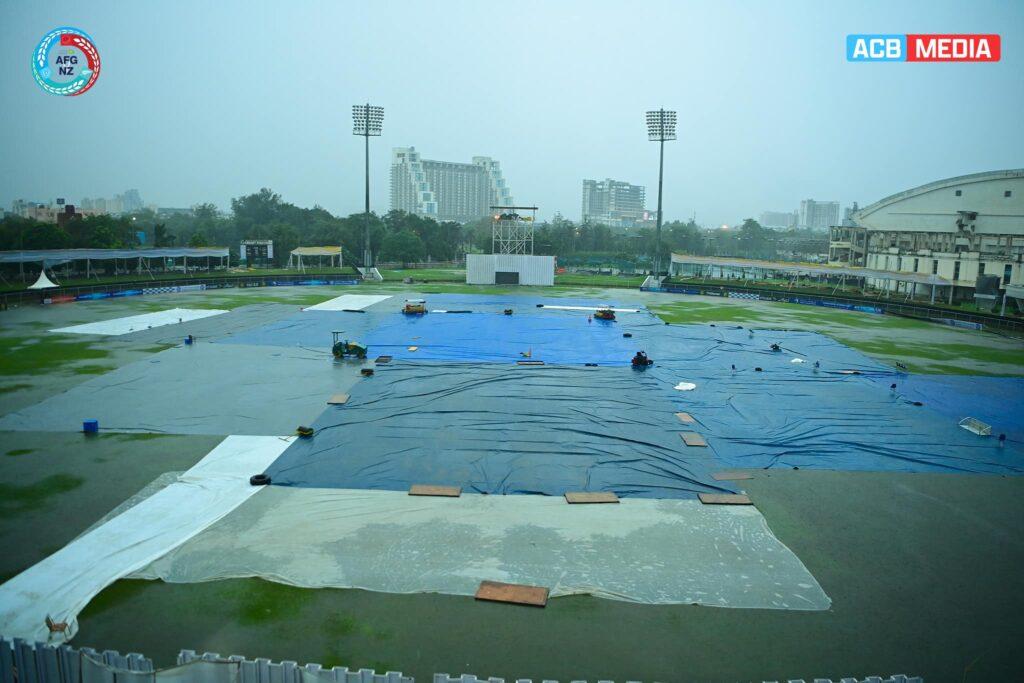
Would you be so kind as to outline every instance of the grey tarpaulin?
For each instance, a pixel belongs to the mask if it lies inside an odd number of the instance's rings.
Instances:
[[[324,409],[328,396],[345,391],[358,378],[358,366],[333,363],[329,351],[200,343],[170,349],[94,378],[32,406],[8,414],[0,418],[0,430],[80,431],[83,419],[98,419],[102,430],[189,434],[216,434],[284,435],[293,433],[297,425],[312,421]]]
[[[347,405],[328,408],[314,424],[316,435],[296,442],[267,471],[276,485],[406,490],[413,484],[456,485],[475,492],[560,495],[568,491],[613,491],[620,496],[664,497],[692,497],[699,492],[732,490],[726,482],[715,482],[710,475],[708,449],[688,449],[681,441],[672,403],[657,388],[656,378],[625,368],[604,368],[479,364],[397,362],[378,368],[374,377],[354,385]]]

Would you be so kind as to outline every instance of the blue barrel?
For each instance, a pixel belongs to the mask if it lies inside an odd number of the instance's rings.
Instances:
[[[83,421],[83,431],[87,434],[94,434],[98,433],[99,427],[98,420],[94,419],[91,419]]]

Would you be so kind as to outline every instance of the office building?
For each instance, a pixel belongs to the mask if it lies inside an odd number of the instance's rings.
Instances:
[[[839,201],[833,201],[818,202],[812,199],[801,200],[799,211],[797,227],[805,229],[822,230],[827,230],[831,227],[839,224]]]
[[[438,161],[422,159],[414,147],[393,149],[391,172],[391,208],[441,221],[469,222],[491,215],[491,206],[507,206],[515,203],[503,177],[499,163],[489,157],[473,157],[471,163]]]
[[[763,227],[780,228],[786,229],[796,227],[798,216],[796,212],[765,211],[761,214],[759,222]]]
[[[627,182],[606,179],[601,181],[584,179],[582,186],[582,223],[602,224],[615,228],[625,228],[638,226],[645,218],[645,186],[633,185]]]

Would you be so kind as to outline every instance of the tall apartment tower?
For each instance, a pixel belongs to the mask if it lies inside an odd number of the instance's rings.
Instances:
[[[839,201],[833,201],[819,202],[812,199],[801,200],[800,206],[798,227],[820,230],[826,230],[839,224]]]
[[[470,163],[423,160],[414,147],[393,148],[391,172],[391,208],[443,221],[470,222],[491,214],[490,206],[513,205],[514,201],[502,174],[499,162],[487,157],[475,156]]]
[[[644,219],[645,187],[610,179],[600,181],[584,179],[582,190],[582,223],[598,223],[618,228],[633,227]]]

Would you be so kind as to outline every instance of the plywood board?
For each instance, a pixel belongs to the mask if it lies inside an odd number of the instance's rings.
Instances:
[[[375,358],[375,363],[380,364],[386,364],[392,361],[392,356],[388,355],[382,355]]]
[[[696,422],[690,414],[686,412],[679,412],[674,415],[682,422],[688,424]]]
[[[752,505],[752,502],[748,496],[743,494],[698,493],[699,498],[702,503],[712,505]]]
[[[540,587],[489,581],[482,581],[475,595],[475,599],[482,600],[518,604],[541,607],[546,606],[549,589]]]
[[[746,480],[753,479],[753,475],[749,472],[737,471],[724,471],[713,473],[712,476],[715,480],[721,481],[726,480]]]
[[[609,503],[619,503],[619,499],[614,492],[566,492],[564,496],[567,502],[571,504],[586,504]]]
[[[409,490],[409,495],[416,496],[429,496],[452,497],[459,497],[461,494],[461,487],[428,485],[412,485]]]
[[[349,399],[349,394],[343,393],[332,395],[327,402],[327,403],[331,405],[341,405],[346,403]]]
[[[407,350],[411,352],[414,352],[418,350],[418,346],[409,346]]]
[[[707,444],[704,438],[699,434],[695,432],[682,432],[680,435],[686,445],[692,447],[706,447]]]

